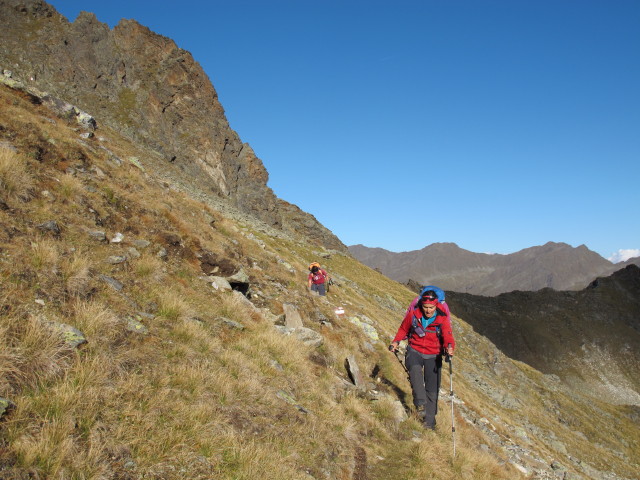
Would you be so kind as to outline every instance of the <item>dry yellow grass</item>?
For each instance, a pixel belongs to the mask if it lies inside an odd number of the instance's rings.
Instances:
[[[92,262],[87,256],[83,255],[74,254],[71,258],[63,262],[61,266],[62,272],[62,278],[65,283],[67,293],[72,297],[80,298],[84,298],[90,295],[91,291],[92,276],[91,273]]]
[[[411,405],[411,394],[402,366],[384,349],[413,293],[345,255],[333,254],[321,263],[347,281],[333,288],[326,301],[305,292],[308,261],[317,259],[316,247],[270,236],[223,217],[220,212],[167,188],[150,174],[126,163],[117,168],[99,148],[98,154],[76,142],[76,131],[34,120],[38,108],[0,88],[0,122],[7,131],[15,132],[20,153],[38,146],[46,161],[31,164],[21,159],[24,190],[15,189],[2,199],[20,212],[0,211],[0,391],[18,406],[0,424],[0,478],[93,479],[304,479],[385,480],[389,478],[515,479],[523,475],[501,462],[502,448],[457,414],[457,457],[452,459],[450,420],[444,404],[438,417],[438,432],[424,433],[414,417],[398,424],[393,414],[396,398]],[[534,393],[542,381],[521,365],[513,364],[510,382],[528,375],[535,386],[528,394],[532,404],[521,412],[501,410],[467,379],[484,372],[491,346],[459,321],[460,343],[456,390],[471,413],[504,419],[497,432],[505,436],[524,420],[540,426],[546,421],[545,398]],[[261,314],[232,293],[217,291],[201,279],[197,254],[204,250],[217,253],[251,274],[252,287],[262,293],[252,301],[278,315],[284,302],[297,304],[306,326],[322,333],[326,342],[321,348],[309,348],[291,336],[282,336]],[[44,318],[73,325],[87,335],[88,343],[73,351],[41,323]],[[558,427],[557,436],[571,450],[601,461],[623,463],[599,448]],[[120,158],[139,157],[144,165],[150,155],[104,127],[105,145]],[[344,386],[348,380],[344,361],[353,354],[369,385],[363,392]],[[120,266],[105,263],[107,256],[125,253],[138,237],[154,244]],[[87,173],[97,166],[107,177],[96,183],[95,174],[72,175],[64,173],[70,158],[84,158]],[[367,316],[380,334],[380,342],[373,341],[347,319],[351,316]],[[96,242],[85,233],[90,230],[125,233],[123,245]],[[128,331],[126,317],[139,315],[149,332],[148,336]],[[62,234],[56,237],[33,226],[53,218],[61,223]],[[581,422],[580,404],[558,395],[557,402]],[[181,246],[166,246],[161,239],[164,232],[180,235]],[[101,273],[122,282],[123,291],[116,291],[98,278]],[[632,456],[634,432],[622,427],[630,442],[618,448]],[[222,316],[246,326],[241,331],[220,321]],[[337,318],[333,312],[336,305],[344,305],[347,318]],[[155,255],[162,246],[170,251],[165,261]],[[317,311],[330,321],[331,327],[318,324]],[[52,191],[53,198],[32,197],[43,190]],[[539,453],[547,455],[549,447],[532,442]],[[376,401],[369,394],[373,387],[383,395]],[[488,454],[479,451],[482,444],[492,447]],[[294,266],[296,273],[289,272],[282,261]],[[247,239],[249,232],[263,243]],[[380,383],[370,377],[376,370]]]
[[[77,195],[84,191],[82,181],[70,174],[64,174],[59,177],[57,187],[55,191],[60,197],[64,201],[74,201]]]
[[[31,417],[28,407],[29,401],[44,401],[46,397],[37,395],[40,389],[63,377],[73,363],[73,357],[71,349],[64,343],[58,334],[44,327],[42,318],[29,317],[28,319],[15,319],[5,322],[0,339],[3,345],[3,349],[0,355],[0,371],[2,375],[3,383],[0,389],[4,395],[12,396],[19,395],[16,402],[19,406],[17,415],[20,426],[20,417]],[[15,432],[9,431],[9,438],[20,436]],[[51,401],[56,402],[60,399],[52,393]],[[20,396],[21,392],[28,392],[26,396]]]
[[[32,174],[30,173],[25,160],[11,149],[0,147],[0,199],[6,202],[21,201],[29,200],[33,196],[35,183]]]
[[[31,251],[28,257],[33,268],[37,270],[44,270],[55,271],[58,266],[59,257],[58,244],[54,241],[47,238],[35,241],[30,244]]]
[[[158,305],[157,316],[166,321],[174,324],[179,321],[184,320],[192,316],[194,312],[192,308],[185,299],[186,296],[181,288],[175,286],[171,287],[162,287],[157,290],[156,295]]]

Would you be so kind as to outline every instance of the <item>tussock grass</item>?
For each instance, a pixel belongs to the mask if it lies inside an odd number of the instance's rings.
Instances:
[[[64,478],[82,476],[81,478],[98,478],[106,471],[107,459],[102,445],[96,438],[95,429],[100,427],[99,420],[103,406],[102,389],[107,380],[109,370],[104,368],[106,359],[94,359],[88,362],[75,361],[61,380],[48,388],[49,397],[27,392],[20,400],[19,420],[10,424],[7,432],[18,457],[18,464],[35,469],[48,478]],[[35,429],[24,429],[21,424],[25,418],[35,418],[39,420],[39,427]],[[90,442],[90,448],[81,456],[77,455],[78,442]]]
[[[12,150],[6,148],[0,147],[0,198],[6,202],[11,201],[26,201],[32,198],[34,192],[35,182],[33,176],[30,172],[25,160]]]
[[[31,466],[41,473],[45,477],[58,478],[64,473],[63,466],[72,455],[73,451],[73,441],[71,435],[74,427],[67,421],[61,421],[53,419],[46,422],[37,433],[23,435],[13,441],[13,447],[19,459],[19,463],[25,466]]]
[[[123,322],[115,313],[98,301],[92,300],[83,300],[77,299],[70,305],[70,309],[73,314],[73,322],[75,326],[91,339],[92,347],[95,343],[99,348],[106,348],[117,342],[122,337],[121,326]]]
[[[53,270],[57,269],[60,256],[57,243],[53,240],[46,238],[45,238],[32,242],[30,246],[31,251],[28,257],[33,268],[39,270]]]
[[[138,278],[142,280],[152,277],[157,280],[158,276],[162,275],[163,261],[155,255],[145,253],[133,262],[133,274]]]
[[[10,316],[3,316],[0,332],[0,341],[4,347],[0,355],[0,371],[7,384],[2,387],[8,391],[17,391],[27,388],[35,388],[39,385],[62,375],[71,363],[71,351],[57,334],[43,325],[46,319],[30,315],[27,319]]]
[[[185,295],[180,289],[172,288],[159,288],[156,293],[157,302],[159,306],[157,312],[157,316],[171,323],[176,323],[180,320],[186,319],[193,315],[194,311],[185,299]]]
[[[83,185],[81,180],[72,175],[66,174],[60,176],[56,191],[60,195],[61,199],[69,201],[73,199],[84,190]]]
[[[75,252],[69,257],[64,258],[60,265],[62,281],[65,283],[66,291],[69,296],[76,298],[86,298],[91,294],[92,284],[92,272],[93,262],[86,253]]]

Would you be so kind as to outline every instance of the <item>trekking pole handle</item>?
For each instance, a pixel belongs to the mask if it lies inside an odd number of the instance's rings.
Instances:
[[[451,344],[448,344],[446,349],[445,350],[445,361],[449,363],[451,363],[452,359],[452,355],[449,354],[449,349],[451,348]]]

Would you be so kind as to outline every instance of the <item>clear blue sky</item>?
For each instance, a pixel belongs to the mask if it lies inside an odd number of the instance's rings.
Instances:
[[[190,51],[210,77],[233,129],[253,148],[270,173],[269,185],[278,196],[313,214],[347,245],[359,243],[395,251],[416,250],[435,242],[451,242],[475,252],[509,253],[550,241],[583,244],[606,258],[621,249],[640,250],[640,0],[393,0],[326,0],[92,1],[56,0],[49,2],[72,22],[81,10],[92,11],[112,28],[121,18],[133,18]]]

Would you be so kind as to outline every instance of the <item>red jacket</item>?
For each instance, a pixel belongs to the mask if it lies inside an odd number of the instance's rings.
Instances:
[[[320,268],[316,274],[311,273],[308,275],[308,279],[312,281],[313,284],[323,284],[325,281],[326,276],[327,278],[327,272]]]
[[[412,331],[413,319],[415,316],[419,325],[423,316],[421,308],[417,307],[406,314],[393,341],[398,342],[409,337],[408,343],[412,348],[421,353],[431,355],[436,355],[442,353],[440,341],[436,333],[436,326],[440,328],[443,341],[442,346],[446,348],[450,343],[455,350],[455,342],[451,327],[450,316],[446,314],[444,308],[438,304],[436,320],[428,326],[424,337],[419,337],[416,333]]]

